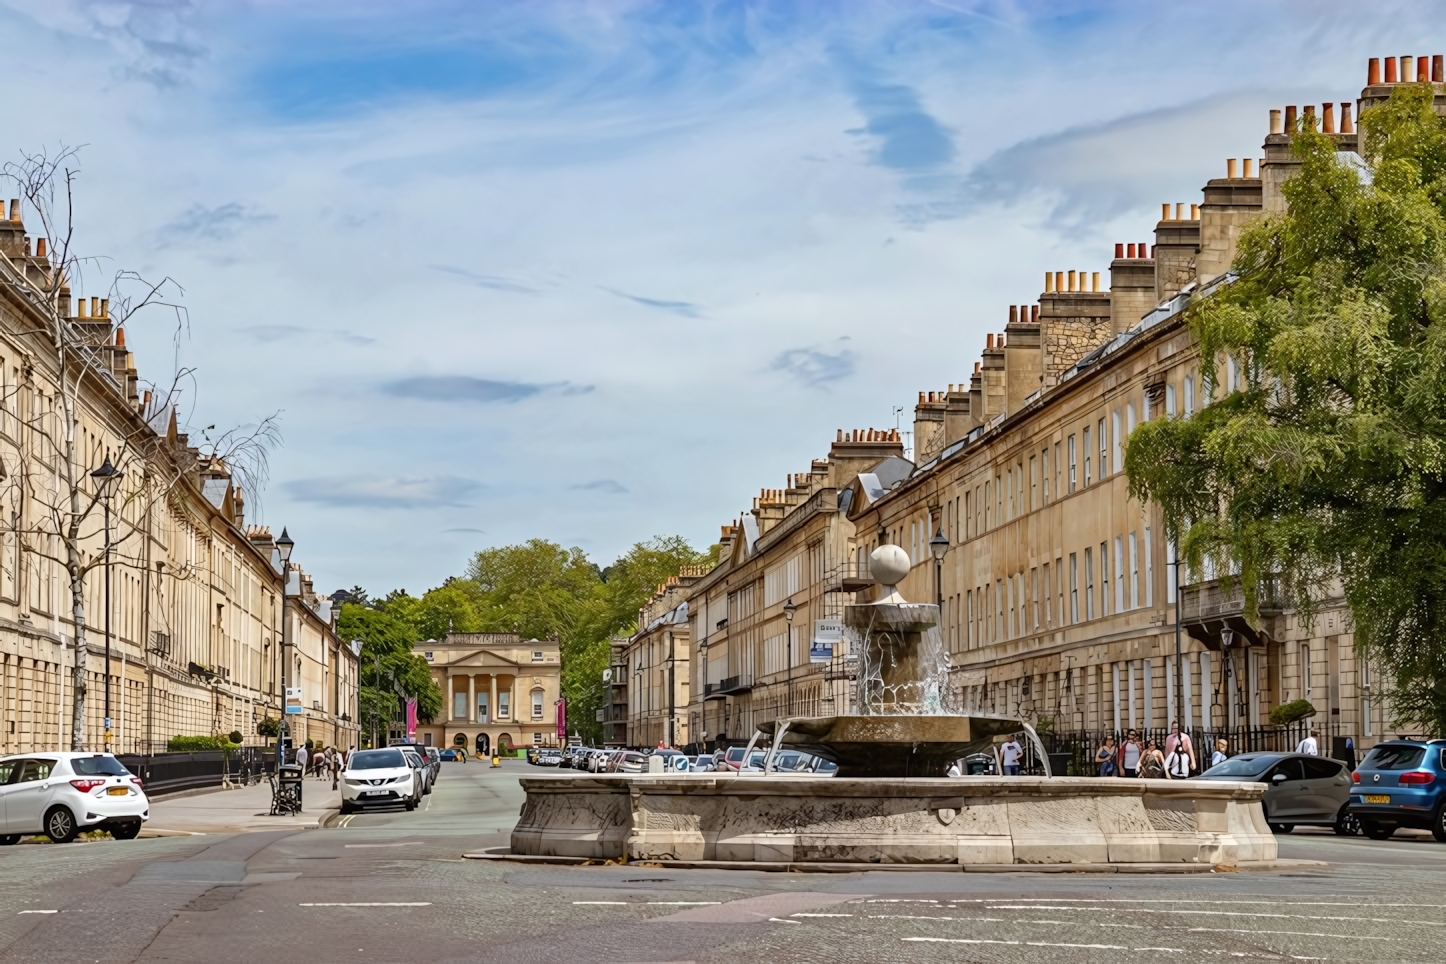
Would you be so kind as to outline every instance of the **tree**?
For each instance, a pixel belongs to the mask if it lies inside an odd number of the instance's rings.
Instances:
[[[1278,579],[1308,621],[1325,598],[1341,592],[1352,616],[1357,651],[1383,669],[1396,724],[1419,723],[1435,734],[1446,733],[1446,124],[1432,111],[1433,90],[1424,85],[1398,85],[1389,101],[1365,110],[1360,119],[1361,167],[1340,162],[1332,139],[1307,128],[1293,139],[1300,173],[1284,186],[1289,212],[1264,219],[1242,235],[1234,268],[1238,278],[1189,310],[1188,322],[1201,350],[1207,398],[1221,387],[1224,396],[1191,418],[1154,420],[1139,427],[1127,443],[1126,468],[1134,498],[1157,501],[1187,563],[1197,573],[1207,558],[1240,580],[1249,619],[1258,620],[1258,599],[1265,581]],[[1242,374],[1240,384],[1221,384],[1216,363]]]
[[[431,721],[442,709],[442,694],[432,677],[427,662],[411,650],[417,638],[414,628],[407,622],[387,612],[348,602],[342,605],[337,624],[338,635],[344,639],[359,639],[363,642],[360,655],[359,722],[366,733],[374,726],[385,734],[386,723],[398,716],[403,698],[416,699],[419,719]]]

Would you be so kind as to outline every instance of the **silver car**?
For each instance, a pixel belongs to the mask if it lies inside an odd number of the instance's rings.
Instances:
[[[1273,832],[1282,834],[1291,832],[1297,825],[1330,826],[1340,835],[1353,835],[1358,832],[1358,823],[1347,811],[1351,786],[1350,769],[1342,762],[1327,758],[1297,753],[1258,752],[1236,755],[1201,774],[1201,778],[1265,783],[1263,804],[1266,820]]]

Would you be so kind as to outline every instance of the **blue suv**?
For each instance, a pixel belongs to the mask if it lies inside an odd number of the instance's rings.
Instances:
[[[1362,832],[1373,839],[1387,839],[1400,827],[1430,830],[1437,841],[1446,842],[1446,740],[1416,741],[1396,740],[1376,744],[1353,773],[1349,811],[1359,822]]]

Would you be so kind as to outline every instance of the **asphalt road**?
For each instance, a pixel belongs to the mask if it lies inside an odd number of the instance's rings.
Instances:
[[[1282,856],[1330,861],[1325,869],[1170,876],[905,872],[802,874],[542,866],[461,860],[460,853],[504,845],[523,798],[515,778],[531,768],[512,762],[498,771],[473,763],[446,766],[436,791],[418,811],[361,813],[335,829],[263,831],[231,835],[13,847],[0,850],[0,962],[256,961],[265,964],[344,962],[740,962],[1087,962],[1236,960],[1443,961],[1446,953],[1446,846],[1418,838],[1380,842],[1300,832],[1281,839]]]

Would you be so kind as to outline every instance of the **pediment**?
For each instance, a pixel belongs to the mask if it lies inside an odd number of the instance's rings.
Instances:
[[[504,666],[509,667],[517,667],[522,664],[508,657],[489,649],[473,650],[442,665],[449,667],[462,668],[478,667],[477,668]]]

